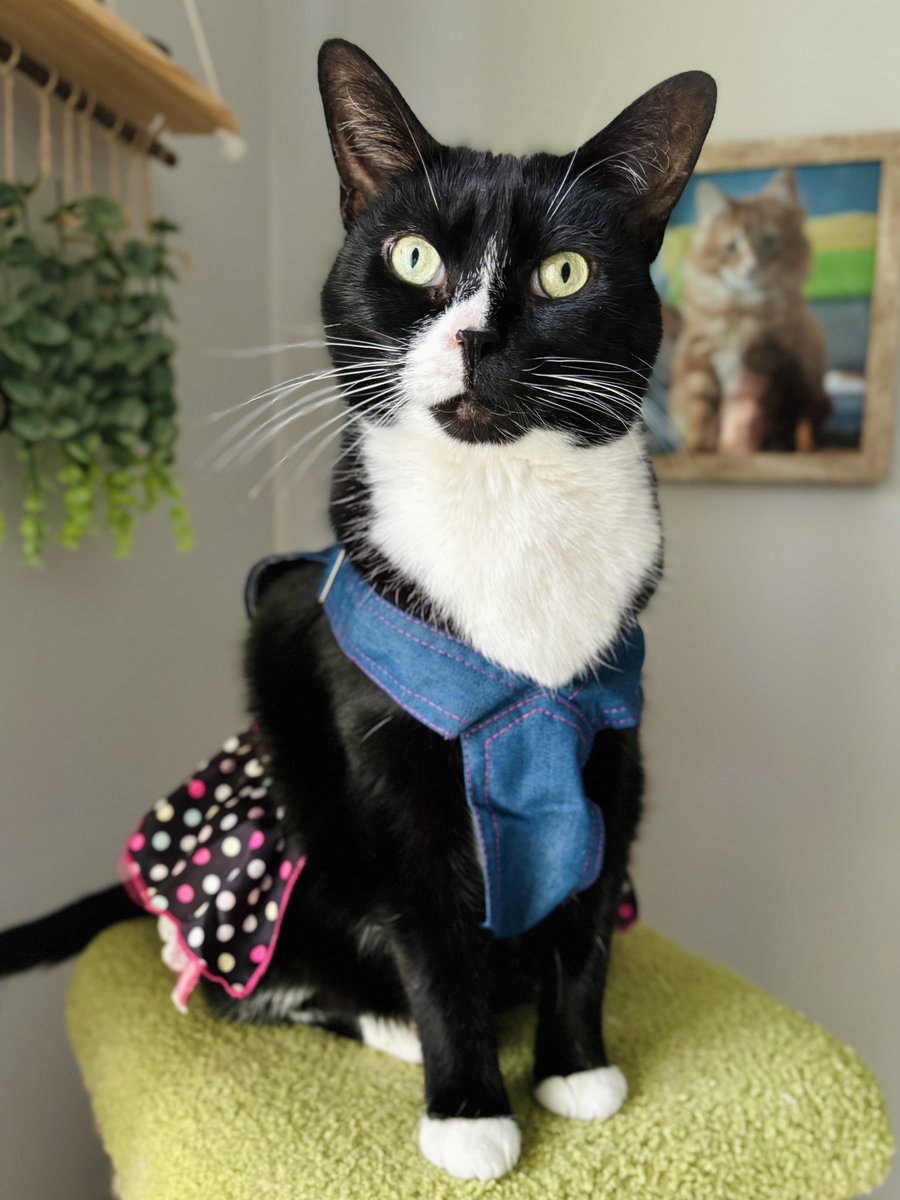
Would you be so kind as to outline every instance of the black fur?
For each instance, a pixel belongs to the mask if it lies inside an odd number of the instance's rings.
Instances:
[[[482,887],[457,742],[447,742],[405,713],[339,650],[316,598],[320,569],[306,564],[281,575],[265,594],[254,619],[246,656],[251,708],[267,734],[277,792],[308,853],[270,969],[252,997],[237,1001],[208,985],[207,998],[222,1016],[236,1020],[288,1018],[285,997],[303,987],[299,1016],[354,1036],[361,1013],[414,1018],[423,1044],[428,1113],[439,1117],[478,1117],[511,1112],[497,1057],[494,1009],[537,991],[539,1014],[534,1071],[536,1080],[607,1065],[600,1017],[617,903],[641,813],[643,782],[637,731],[606,731],[599,736],[584,770],[585,790],[602,806],[608,838],[602,875],[593,887],[568,901],[525,937],[501,944],[484,931]],[[320,80],[341,187],[341,204],[347,235],[323,290],[322,306],[335,364],[345,366],[404,342],[480,264],[491,238],[507,247],[502,287],[492,306],[487,352],[472,353],[465,402],[483,415],[478,430],[451,404],[440,416],[452,437],[502,442],[550,425],[584,446],[604,443],[637,425],[636,405],[612,399],[605,414],[576,398],[562,411],[512,389],[510,383],[545,355],[606,361],[606,381],[642,395],[660,339],[660,309],[648,272],[670,211],[688,178],[712,115],[715,89],[707,76],[689,72],[655,88],[573,155],[515,158],[441,146],[424,130],[391,83],[359,49],[334,40],[320,54]],[[427,596],[380,555],[365,536],[372,499],[351,442],[332,489],[333,529],[371,585],[408,610],[430,608]],[[51,919],[0,937],[0,961],[11,970],[73,952],[87,939]],[[390,238],[412,231],[438,247],[448,272],[438,288],[399,284],[385,257]],[[577,250],[590,262],[592,276],[581,292],[557,304],[535,294],[529,283],[539,261],[559,250]],[[125,906],[85,900],[76,915],[97,928]],[[659,563],[633,598],[629,619],[647,602],[659,577]],[[369,407],[372,420],[392,419],[379,400],[349,400]],[[375,344],[350,348],[337,338]]]

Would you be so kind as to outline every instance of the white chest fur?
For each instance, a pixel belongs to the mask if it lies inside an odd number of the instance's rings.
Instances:
[[[560,687],[603,656],[618,634],[623,614],[657,559],[661,535],[649,477],[635,434],[601,447],[575,448],[562,434],[538,430],[508,445],[468,445],[445,436],[427,412],[408,412],[393,426],[368,429],[363,438],[363,454],[375,509],[369,536],[392,563],[419,585],[473,647],[503,667],[530,677],[546,687]]]

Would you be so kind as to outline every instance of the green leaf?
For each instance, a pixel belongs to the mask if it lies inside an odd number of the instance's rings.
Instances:
[[[16,184],[4,181],[0,183],[0,208],[22,206],[33,189],[33,184],[20,183]]]
[[[20,294],[19,299],[30,306],[39,307],[58,297],[61,293],[58,285],[44,281],[39,281],[29,285]]]
[[[103,282],[112,283],[117,283],[121,282],[123,275],[121,268],[114,259],[107,257],[97,257],[93,262],[93,270],[96,277]]]
[[[5,262],[11,267],[28,266],[36,266],[41,262],[42,256],[41,250],[32,239],[20,235],[12,240],[4,255]]]
[[[156,361],[161,358],[170,356],[174,352],[175,346],[173,341],[165,335],[153,333],[146,336],[134,355],[127,364],[128,373],[134,376],[143,372]]]
[[[149,422],[146,433],[147,439],[154,447],[164,450],[172,446],[177,438],[177,427],[173,421],[164,417],[157,417]]]
[[[2,383],[2,389],[7,394],[17,407],[32,409],[43,408],[45,401],[45,394],[42,388],[35,384],[27,381],[15,378],[5,378]]]
[[[132,240],[125,243],[121,252],[121,257],[123,264],[129,272],[141,278],[151,278],[161,258],[157,248],[136,240]]]
[[[81,423],[78,417],[70,412],[64,412],[54,417],[51,423],[50,432],[53,437],[59,440],[67,440],[78,434],[81,429]]]
[[[42,363],[41,359],[32,346],[20,338],[12,337],[6,337],[0,347],[5,356],[20,366],[35,372],[40,371]]]
[[[175,233],[180,232],[180,227],[164,217],[159,217],[151,222],[149,228],[154,232],[160,234]]]
[[[116,321],[116,311],[113,305],[100,302],[95,302],[90,309],[88,317],[88,328],[93,335],[98,338],[103,338],[109,333]]]
[[[95,346],[93,341],[82,336],[73,337],[69,346],[70,359],[77,368],[90,361],[95,352]]]
[[[124,211],[119,203],[105,196],[92,196],[76,201],[68,207],[71,211],[80,218],[88,231],[98,235],[114,233],[123,229],[126,223]]]
[[[174,374],[168,362],[159,361],[153,364],[147,376],[147,390],[149,395],[153,397],[164,397],[170,395],[174,386]]]
[[[15,324],[23,318],[29,311],[29,306],[20,296],[11,299],[0,305],[0,328],[6,328]]]
[[[42,346],[57,346],[69,341],[71,334],[67,325],[44,314],[36,313],[31,316],[24,327],[23,334],[31,344]]]
[[[25,442],[37,442],[47,437],[50,431],[50,424],[47,418],[42,413],[33,411],[26,411],[12,415],[10,422],[10,430]]]
[[[110,405],[103,415],[103,424],[111,423],[122,429],[131,430],[137,432],[142,428],[147,418],[147,410],[145,405],[135,398],[127,398]]]

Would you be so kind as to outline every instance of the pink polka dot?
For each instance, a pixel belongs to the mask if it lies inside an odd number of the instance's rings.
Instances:
[[[219,768],[222,773],[227,774],[234,771],[236,764],[234,759],[230,758],[227,758],[220,761]]]
[[[265,816],[265,810],[259,806],[255,806],[249,809],[247,816],[251,820],[258,820]]]
[[[631,920],[635,915],[635,911],[632,904],[626,902],[619,905],[618,914],[620,919],[626,921]]]
[[[179,902],[186,905],[190,903],[194,897],[194,889],[189,885],[183,884],[176,890],[176,897]]]
[[[206,784],[200,779],[193,779],[188,786],[188,794],[193,799],[201,799],[206,793]]]
[[[128,845],[130,850],[134,852],[138,852],[143,849],[146,841],[145,836],[141,833],[135,833],[130,839]]]
[[[209,849],[204,846],[193,855],[193,862],[198,865],[202,866],[207,864],[210,860],[211,856]]]
[[[279,874],[281,879],[285,881],[290,877],[292,869],[292,864],[288,861],[284,861],[279,868]]]
[[[263,945],[255,945],[250,951],[249,956],[251,961],[256,964],[263,962],[266,956],[266,947]]]
[[[261,831],[258,830],[251,834],[248,843],[250,850],[255,851],[264,845],[265,837]]]

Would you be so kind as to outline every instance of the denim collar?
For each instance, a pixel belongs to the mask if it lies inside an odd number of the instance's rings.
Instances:
[[[551,690],[495,664],[468,645],[394,606],[366,583],[339,545],[322,552],[266,559],[251,571],[245,595],[250,612],[271,576],[301,560],[314,560],[325,568],[319,597],[334,635],[343,652],[400,707],[442,737],[461,741],[467,802],[471,811],[484,880],[485,926],[500,938],[519,935],[537,924],[567,898],[593,884],[602,870],[605,836],[600,797],[586,797],[581,773],[599,731],[635,727],[640,721],[643,636],[637,624],[624,632],[601,666],[564,687]]]

